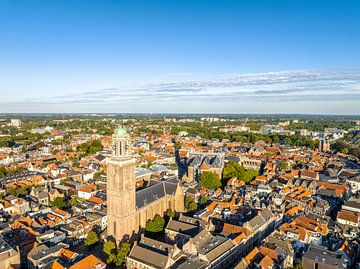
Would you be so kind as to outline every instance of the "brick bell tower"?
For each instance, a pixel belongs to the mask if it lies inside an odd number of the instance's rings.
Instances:
[[[135,187],[136,183],[135,178],[135,160],[131,155],[131,148],[130,137],[124,127],[120,127],[115,130],[112,136],[112,154],[107,163],[107,211],[108,223],[107,230],[108,236],[112,236],[117,240],[122,240],[126,236],[130,236],[134,228],[135,228],[132,220],[136,210],[136,191]]]

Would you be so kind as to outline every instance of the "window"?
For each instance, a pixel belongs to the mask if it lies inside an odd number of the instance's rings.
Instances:
[[[114,221],[113,226],[113,231],[115,232],[113,232],[115,236],[116,234],[116,221]]]

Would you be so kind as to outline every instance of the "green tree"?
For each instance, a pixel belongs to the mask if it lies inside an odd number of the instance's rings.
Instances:
[[[273,135],[272,138],[273,143],[279,143],[280,140],[278,135]]]
[[[89,141],[79,145],[77,149],[85,153],[90,154],[94,154],[104,149],[103,148],[103,147],[100,141],[101,140],[92,140],[94,141]]]
[[[15,174],[23,171],[23,169],[18,167],[12,169],[8,169],[8,171],[4,166],[0,166],[0,176],[6,176],[13,175]]]
[[[79,167],[80,166],[80,162],[73,162],[72,167]]]
[[[170,208],[168,210],[167,208],[166,214],[169,218],[173,218],[175,215],[174,211]]]
[[[150,161],[149,161],[145,164],[141,165],[142,168],[144,168],[148,169],[154,164]]]
[[[195,211],[197,208],[197,204],[194,199],[193,197],[187,195],[185,198],[185,207],[187,211],[188,212]]]
[[[97,233],[94,231],[90,231],[85,239],[85,242],[84,242],[86,246],[92,246],[97,243],[98,243],[99,239]]]
[[[107,261],[106,259],[107,264],[113,263],[117,266],[121,266],[121,264],[125,262],[126,257],[130,251],[130,249],[131,245],[129,243],[125,242],[120,245],[119,249],[116,249],[115,243],[111,241],[108,241],[104,244],[103,249],[104,253],[108,254]]]
[[[0,166],[0,177],[5,176],[6,176],[7,172],[4,166]]]
[[[96,180],[100,179],[102,175],[106,175],[105,174],[104,172],[96,172],[95,174],[94,172],[93,179]]]
[[[282,170],[286,170],[288,167],[288,162],[285,161],[281,161],[278,166],[279,169]]]
[[[233,161],[227,162],[223,170],[223,179],[227,181],[229,179],[234,177],[238,177],[238,172],[241,168],[241,166],[237,163]]]
[[[146,231],[155,233],[160,232],[162,232],[164,228],[165,223],[165,219],[160,216],[161,215],[156,214],[153,220],[148,221],[145,228]]]
[[[67,207],[64,198],[60,197],[57,197],[55,200],[50,203],[52,207],[53,206],[56,207],[60,209],[63,209]]]
[[[207,199],[206,196],[202,196],[200,202],[201,205],[203,205],[207,203]]]
[[[227,181],[229,179],[235,177],[245,182],[248,182],[254,179],[259,174],[258,170],[252,169],[247,169],[236,162],[230,161],[225,166],[223,172],[223,179]]]
[[[69,203],[71,207],[77,204],[78,202],[77,197],[72,197],[69,202]]]
[[[11,188],[7,189],[7,193],[8,195],[12,195],[18,197],[22,197],[28,195],[31,191],[31,187],[29,186],[22,186],[24,187],[16,188]]]
[[[175,151],[179,151],[181,148],[181,144],[177,143],[174,144]]]
[[[129,243],[125,242],[124,244],[123,242],[118,250],[118,254],[117,252],[116,258],[115,265],[119,266],[124,263],[127,256],[130,251],[130,247],[131,247]]]
[[[72,179],[73,178],[68,177],[60,180],[60,184],[62,185],[67,181],[71,181]]]
[[[242,170],[239,174],[239,179],[242,180],[247,183],[248,182],[249,182],[255,178],[255,177],[259,175],[259,174],[258,170],[252,169],[248,169],[246,170]]]
[[[211,189],[216,189],[220,187],[221,186],[221,182],[219,178],[215,173],[207,171],[206,171],[202,173],[200,179],[200,184],[205,187]]]
[[[115,255],[112,253],[116,250],[116,246],[114,242],[112,241],[106,241],[103,247],[103,252],[108,255],[107,261],[106,261],[109,265],[113,260]]]

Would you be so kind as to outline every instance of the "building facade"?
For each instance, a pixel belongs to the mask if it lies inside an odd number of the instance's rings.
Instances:
[[[135,239],[145,226],[147,221],[154,218],[155,214],[164,215],[167,209],[171,209],[176,212],[184,212],[184,206],[183,191],[176,178],[165,181],[156,182],[148,187],[136,192],[135,164],[135,160],[131,155],[131,147],[130,138],[125,128],[117,128],[114,133],[112,139],[112,156],[107,162],[107,207],[108,225],[107,229],[108,235],[117,240]]]

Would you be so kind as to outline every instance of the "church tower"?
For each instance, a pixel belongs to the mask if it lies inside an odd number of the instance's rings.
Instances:
[[[123,235],[131,235],[133,227],[132,218],[136,210],[136,191],[135,187],[136,183],[135,178],[135,160],[131,155],[131,147],[130,138],[125,128],[116,128],[112,137],[112,154],[107,163],[107,199],[108,235],[113,237],[118,240],[122,240]]]

